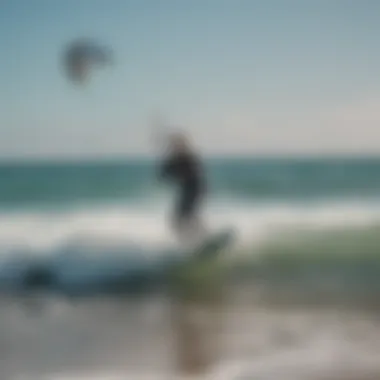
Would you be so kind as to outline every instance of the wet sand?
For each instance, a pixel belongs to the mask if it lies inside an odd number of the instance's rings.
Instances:
[[[38,379],[144,379],[230,379],[333,380],[338,379],[353,380],[380,379],[380,319],[378,314],[355,310],[332,308],[280,307],[249,303],[237,297],[223,303],[213,305],[175,302],[159,296],[142,300],[100,299],[69,301],[50,298],[32,299],[22,299],[2,298],[0,306],[0,378],[5,380]]]

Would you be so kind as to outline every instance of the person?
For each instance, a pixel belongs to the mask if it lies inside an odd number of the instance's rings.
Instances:
[[[159,171],[160,179],[177,185],[177,197],[172,218],[172,225],[180,242],[186,245],[190,245],[198,243],[205,236],[205,229],[203,224],[200,219],[200,210],[203,203],[206,192],[205,176],[202,164],[199,157],[190,146],[187,138],[182,133],[176,133],[169,137],[169,143],[167,155],[162,164]]]

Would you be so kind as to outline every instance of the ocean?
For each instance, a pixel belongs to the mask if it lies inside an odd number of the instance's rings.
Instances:
[[[87,376],[101,379],[144,378],[168,378],[173,359],[168,347],[170,296],[164,290],[167,266],[183,254],[172,235],[168,224],[174,196],[173,188],[157,181],[155,160],[131,159],[124,161],[45,163],[4,163],[0,165],[0,289],[2,304],[0,315],[0,377],[5,380],[22,379],[83,379]],[[376,323],[380,285],[380,158],[329,158],[307,159],[253,158],[219,159],[206,160],[209,193],[203,216],[210,231],[233,227],[236,233],[234,245],[224,256],[232,301],[223,307],[226,325],[223,331],[225,353],[215,366],[220,371],[211,378],[240,379],[292,379],[347,378],[347,367],[361,379],[378,366],[380,347],[373,337],[379,329]],[[359,329],[362,339],[352,338],[350,333]]]

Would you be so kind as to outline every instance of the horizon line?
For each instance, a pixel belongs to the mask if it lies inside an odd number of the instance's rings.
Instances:
[[[152,161],[161,158],[157,155],[137,154],[123,154],[125,155],[85,156],[74,156],[70,157],[62,156],[30,156],[8,157],[0,157],[0,165],[14,164],[27,165],[52,164],[91,164],[114,163],[126,163],[129,161]],[[347,160],[357,160],[380,159],[380,153],[338,153],[320,154],[310,153],[306,154],[294,153],[278,153],[276,154],[262,153],[250,154],[201,154],[202,158],[207,161],[210,160],[214,161],[225,160],[300,160],[328,160],[332,159]]]

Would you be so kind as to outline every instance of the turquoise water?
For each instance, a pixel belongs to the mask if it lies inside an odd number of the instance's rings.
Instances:
[[[352,159],[246,159],[217,159],[205,161],[209,184],[209,198],[205,208],[204,217],[211,230],[233,225],[237,233],[237,244],[228,254],[229,261],[239,266],[244,261],[244,272],[249,278],[270,284],[300,284],[325,285],[376,293],[380,288],[380,158]],[[45,268],[53,268],[59,281],[72,287],[102,288],[111,281],[118,283],[117,277],[125,282],[147,281],[161,273],[169,256],[178,250],[167,222],[174,194],[171,188],[157,181],[154,161],[136,159],[123,162],[1,164],[0,169],[0,250],[2,260],[0,266],[0,283],[9,289],[23,281],[29,268],[37,263]]]
[[[233,199],[260,200],[310,200],[324,198],[349,197],[366,198],[379,196],[380,184],[380,159],[260,159],[250,159],[230,159],[208,160],[206,164],[212,195],[228,196]],[[97,201],[137,200],[146,197],[153,197],[158,191],[158,185],[155,181],[155,162],[147,160],[132,160],[124,162],[33,164],[6,164],[0,165],[1,186],[0,191],[0,205],[4,207],[27,207],[34,204],[49,204],[53,206],[62,203]]]

